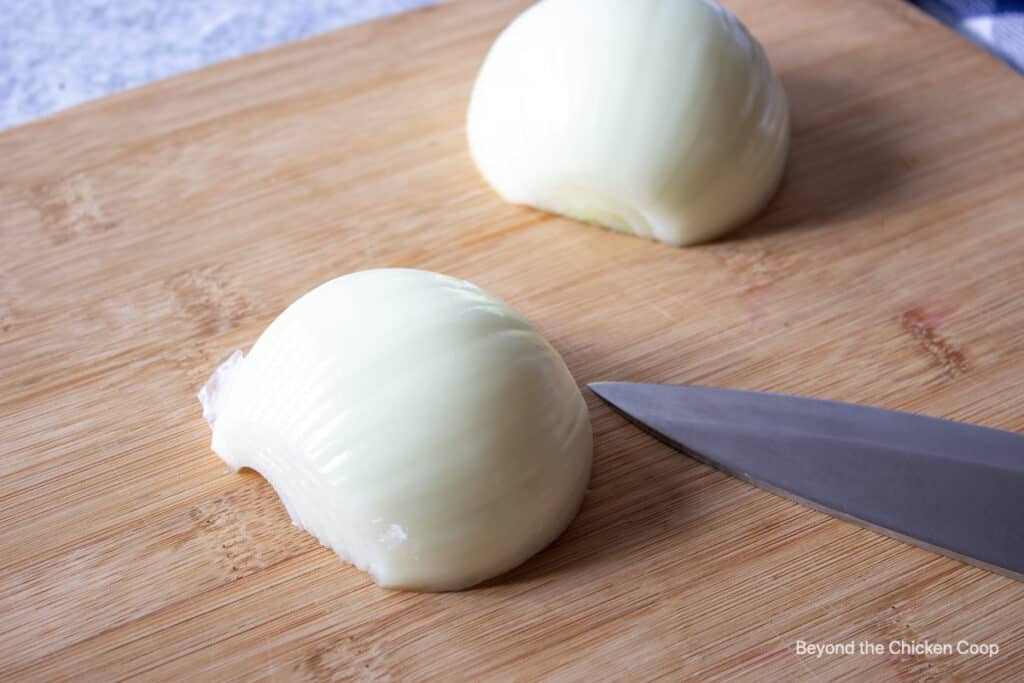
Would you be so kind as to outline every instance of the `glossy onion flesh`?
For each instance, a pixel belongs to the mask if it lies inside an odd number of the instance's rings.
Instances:
[[[712,0],[542,0],[522,13],[498,37],[482,65],[472,93],[467,120],[468,147],[482,175],[504,199],[671,244],[686,245],[712,239],[752,217],[769,200],[780,182],[788,147],[789,125],[786,96],[761,47],[735,16]]]
[[[384,269],[353,273],[319,286],[292,304],[265,330],[246,357],[237,353],[217,371],[199,395],[213,433],[212,448],[234,470],[247,466],[261,473],[277,491],[294,522],[386,587],[432,591],[463,589],[514,567],[556,539],[576,514],[588,483],[592,457],[591,429],[585,401],[561,357],[527,320],[502,301],[471,283],[427,271]]]

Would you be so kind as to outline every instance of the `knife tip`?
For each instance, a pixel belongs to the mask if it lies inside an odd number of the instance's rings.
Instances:
[[[632,384],[628,382],[610,381],[599,381],[586,384],[590,390],[599,397],[608,402],[613,402],[612,397],[616,389],[623,388]]]

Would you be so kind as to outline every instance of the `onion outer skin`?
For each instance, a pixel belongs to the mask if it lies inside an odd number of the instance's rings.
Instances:
[[[321,285],[296,301],[267,328],[245,358],[236,354],[216,372],[199,396],[213,433],[212,448],[235,470],[246,466],[260,472],[278,492],[293,521],[385,587],[429,591],[460,590],[513,568],[556,539],[577,513],[589,480],[592,457],[592,435],[586,403],[562,358],[527,320],[497,298],[470,283],[424,270],[382,269],[350,274]]]
[[[789,143],[789,115],[784,91],[760,45],[733,14],[711,0],[543,0],[522,13],[500,34],[484,61],[474,85],[467,116],[467,134],[471,155],[484,178],[508,202],[530,206],[679,246],[710,240],[750,219],[772,197],[781,180]]]

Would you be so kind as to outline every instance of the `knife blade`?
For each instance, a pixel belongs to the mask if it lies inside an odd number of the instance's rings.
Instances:
[[[846,520],[1024,581],[1024,435],[948,420],[866,406],[780,394],[706,387],[615,382],[590,383],[590,389],[640,428],[698,460],[754,484]]]

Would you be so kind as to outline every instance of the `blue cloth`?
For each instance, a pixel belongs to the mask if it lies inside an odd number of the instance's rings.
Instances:
[[[1024,0],[910,0],[915,4],[975,42],[1001,57],[1024,74]]]

